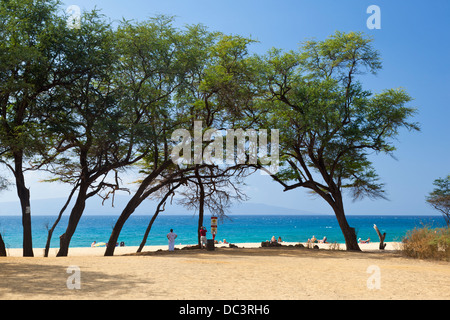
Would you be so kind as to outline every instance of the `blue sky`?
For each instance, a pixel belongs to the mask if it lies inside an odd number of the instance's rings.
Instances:
[[[253,52],[262,54],[272,47],[289,50],[298,48],[299,43],[308,38],[323,39],[337,31],[362,31],[374,37],[374,47],[382,53],[383,69],[375,76],[363,76],[364,87],[376,92],[389,88],[404,87],[415,100],[410,105],[419,109],[415,121],[420,122],[421,132],[401,131],[397,143],[396,160],[384,155],[373,155],[374,166],[386,186],[386,191],[390,200],[364,200],[353,203],[350,198],[345,200],[347,214],[439,214],[426,205],[424,198],[433,188],[432,183],[434,179],[450,174],[450,34],[450,0],[415,1],[345,0],[341,1],[329,0],[310,1],[292,0],[229,0],[225,1],[205,0],[130,0],[126,1],[112,0],[66,0],[63,6],[77,5],[83,10],[90,10],[96,7],[112,20],[130,19],[141,20],[160,14],[175,16],[177,26],[202,23],[212,30],[252,37],[260,42],[252,46]],[[248,179],[246,190],[251,202],[264,203],[320,213],[332,213],[331,208],[321,199],[308,195],[305,189],[298,189],[284,193],[281,187],[266,176],[254,175]],[[28,176],[32,199],[66,197],[66,187],[59,185],[38,185],[39,175],[34,173]],[[366,23],[370,15],[366,12],[368,5],[379,5],[381,12],[381,29],[368,30]],[[17,200],[13,187],[11,191],[0,194],[0,202]]]

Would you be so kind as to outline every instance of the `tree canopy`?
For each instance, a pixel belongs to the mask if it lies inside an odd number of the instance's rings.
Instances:
[[[433,184],[436,188],[426,197],[426,201],[435,209],[441,212],[446,222],[447,226],[450,226],[450,175],[446,175],[448,176],[444,178],[439,178],[434,181]]]

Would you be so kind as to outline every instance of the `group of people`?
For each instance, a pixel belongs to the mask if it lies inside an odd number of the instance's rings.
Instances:
[[[169,251],[174,251],[175,241],[178,235],[172,231],[174,229],[170,229],[170,231],[167,235]],[[207,229],[203,226],[201,226],[199,231],[200,237],[200,248],[206,247],[207,241],[206,235]],[[322,240],[318,240],[313,234],[312,238],[308,239],[308,243],[328,243],[326,235]],[[272,236],[270,243],[281,243],[282,241],[281,237],[275,238],[275,236]],[[363,240],[360,238],[357,240],[361,243],[370,243],[370,238]],[[215,241],[215,243],[220,243],[229,244],[224,238],[223,242],[219,242]],[[91,244],[91,248],[97,246],[96,241]],[[125,246],[122,241],[119,246]],[[119,245],[117,242],[116,246]]]
[[[172,230],[174,229],[170,229],[170,231],[167,235],[168,243],[168,250],[170,251],[174,251],[175,241],[175,239],[179,236]],[[207,241],[206,237],[207,229],[203,226],[202,225],[199,231],[200,235],[200,238],[201,248],[206,247]],[[91,245],[91,247],[96,247],[100,245],[108,245],[105,243],[100,243],[98,244],[95,240]],[[122,242],[121,241],[120,246],[125,246],[124,242]],[[224,243],[229,243],[224,239],[223,244]],[[115,245],[118,246],[119,242]]]
[[[327,238],[325,235],[324,238],[322,240],[318,240],[313,234],[312,238],[308,239],[307,243],[329,243],[327,242]],[[358,242],[362,244],[369,243],[371,242],[370,238],[366,239],[368,240],[363,240],[360,238],[359,237]]]
[[[170,229],[170,233],[166,234],[169,241],[169,251],[173,251],[174,250],[175,240],[177,238],[177,234],[173,232],[173,229]],[[200,248],[202,248],[206,246],[207,241],[206,237],[207,229],[203,226],[202,225],[199,231],[200,237]],[[318,240],[313,234],[312,238],[308,239],[308,243],[329,243],[327,242],[327,238],[325,235],[322,240]],[[273,243],[281,243],[282,241],[281,237],[276,238],[273,235],[270,242]],[[370,243],[370,238],[366,239],[368,240],[363,240],[360,238],[357,240],[361,243]],[[225,238],[222,243],[228,243]],[[221,243],[216,241],[215,241],[215,243]]]
[[[314,234],[311,239],[308,239],[307,243],[329,243],[327,242],[327,238],[325,235],[324,238],[322,240],[318,240],[315,236]]]
[[[173,229],[170,229],[170,231],[167,235],[167,236],[169,243],[168,242],[169,251],[174,251],[175,241],[176,237],[177,239],[177,234],[173,232]],[[200,248],[202,248],[206,247],[207,243],[206,232],[207,234],[207,229],[203,226],[201,226],[199,230],[200,238]],[[224,238],[224,243],[226,243],[226,241]]]
[[[281,237],[279,236],[277,240],[275,237],[276,236],[272,236],[271,240],[269,241],[272,243],[281,243],[282,241]]]

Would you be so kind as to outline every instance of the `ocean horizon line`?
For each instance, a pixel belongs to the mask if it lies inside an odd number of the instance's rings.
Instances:
[[[307,217],[322,216],[331,217],[335,216],[334,214],[324,213],[311,214],[279,213],[233,213],[231,214],[227,214],[223,217],[234,216],[302,216]],[[382,216],[397,217],[395,216],[406,217],[442,217],[442,215],[436,214],[412,214],[400,213],[396,214],[384,213],[377,214],[371,213],[360,213],[356,214],[354,213],[350,213],[345,216],[359,217],[357,216],[364,217],[375,216],[377,217]],[[93,214],[89,213],[85,213],[81,216],[100,217],[105,217],[109,216],[114,217],[119,217],[121,214],[103,213],[97,213]],[[199,215],[196,213],[191,214],[187,213],[161,213],[157,216],[190,216],[194,217]],[[42,214],[38,213],[36,214],[31,214],[31,216],[42,217],[57,217],[57,214]],[[1,213],[0,217],[22,217],[22,214],[5,214]],[[155,214],[137,213],[130,216],[152,216]],[[213,216],[209,212],[203,216],[208,217]],[[64,217],[70,216],[66,214],[62,216]]]

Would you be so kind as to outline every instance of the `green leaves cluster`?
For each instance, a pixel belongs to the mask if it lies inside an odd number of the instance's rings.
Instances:
[[[448,226],[450,226],[450,175],[446,176],[448,177],[443,178],[439,178],[434,181],[433,184],[435,188],[426,198],[427,203],[431,205],[435,209],[441,212]]]

